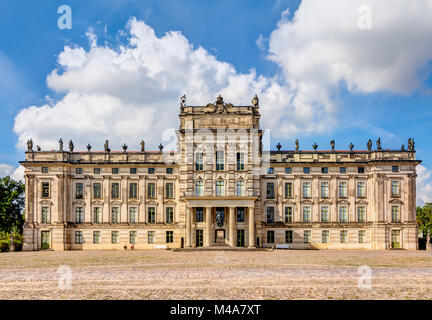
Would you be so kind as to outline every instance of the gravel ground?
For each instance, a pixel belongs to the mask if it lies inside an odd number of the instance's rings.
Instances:
[[[262,251],[210,251],[176,252],[164,250],[114,251],[22,252],[0,254],[0,299],[432,299],[432,252],[420,251]],[[66,279],[69,271],[71,275],[70,282]],[[371,276],[368,283],[368,270]]]

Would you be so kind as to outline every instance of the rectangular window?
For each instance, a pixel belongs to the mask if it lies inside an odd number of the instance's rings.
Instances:
[[[327,206],[322,206],[321,209],[321,222],[324,223],[328,223],[329,221],[329,207]]]
[[[239,180],[238,182],[237,180],[236,187],[236,192],[237,196],[245,196],[245,181],[243,180]]]
[[[269,167],[268,170],[268,174],[274,174],[274,168],[273,167]]]
[[[327,182],[321,182],[321,197],[324,198],[329,198],[329,183]]]
[[[111,234],[111,243],[118,243],[118,238],[119,232],[117,231],[112,231]]]
[[[358,222],[363,223],[364,223],[366,218],[365,213],[365,207],[363,206],[359,206],[357,209],[357,214]]]
[[[342,198],[346,198],[347,196],[347,182],[340,182],[339,185],[339,197]]]
[[[347,243],[347,237],[348,239],[347,230],[341,230],[340,233],[340,243]]]
[[[166,223],[173,223],[174,221],[174,212],[173,207],[166,207]]]
[[[93,210],[93,223],[101,223],[102,217],[102,208],[100,207],[94,207]]]
[[[348,222],[347,213],[347,208],[346,206],[342,206],[340,207],[339,208],[339,222],[343,223],[347,223]]]
[[[321,170],[322,175],[323,174],[327,174],[328,172],[328,167],[322,167]]]
[[[112,191],[111,196],[113,199],[119,198],[119,183],[112,183],[111,187]]]
[[[147,194],[148,198],[153,199],[157,198],[156,197],[156,188],[155,183],[148,183],[147,188],[148,186]]]
[[[82,174],[83,173],[83,169],[81,168],[76,168],[76,174]]]
[[[148,174],[154,174],[155,172],[155,168],[148,168]]]
[[[322,243],[328,243],[329,241],[329,230],[322,230]]]
[[[166,231],[166,243],[173,243],[173,231]]]
[[[204,209],[201,207],[196,207],[195,210],[195,216],[196,222],[203,222],[204,220]]]
[[[399,223],[401,222],[400,217],[400,207],[398,206],[392,206],[391,210],[392,212],[392,222],[395,223]]]
[[[399,167],[397,166],[392,166],[392,172],[399,172]]]
[[[138,208],[136,207],[130,207],[129,210],[129,222],[132,223],[137,223]]]
[[[196,153],[195,156],[195,167],[196,171],[203,171],[203,153]]]
[[[243,207],[238,207],[236,210],[236,217],[237,222],[244,222],[245,215],[245,211]]]
[[[130,231],[129,234],[129,241],[131,244],[135,244],[136,242],[137,235],[137,231]]]
[[[267,183],[267,199],[273,199],[275,198],[274,189],[274,183]]]
[[[286,167],[285,170],[286,175],[287,174],[291,174],[292,172],[292,168],[290,167]]]
[[[154,243],[155,241],[155,231],[148,231],[148,243]]]
[[[267,207],[267,223],[273,223],[274,221],[274,207],[270,206],[272,207]]]
[[[237,155],[237,171],[241,171],[245,170],[244,159],[244,153],[240,152],[238,152]]]
[[[285,243],[293,243],[293,231],[291,230],[286,230],[285,233]]]
[[[310,172],[310,168],[308,167],[304,167],[303,170],[304,175],[305,174],[309,174]]]
[[[83,199],[83,183],[76,183],[76,190],[75,195],[76,199]]]
[[[274,231],[267,231],[267,243],[271,244],[274,243]]]
[[[391,196],[394,197],[399,197],[400,195],[400,182],[398,181],[392,181],[391,184]]]
[[[130,183],[129,186],[129,198],[134,199],[138,198],[138,184],[136,183]]]
[[[363,174],[365,172],[365,168],[363,167],[358,167],[358,172],[359,174]]]
[[[169,199],[173,199],[174,197],[174,184],[172,183],[166,183],[165,187],[166,189],[166,198]]]
[[[137,172],[137,168],[130,168],[130,174],[136,174]]]
[[[102,198],[101,197],[101,183],[94,183],[93,186],[93,198],[98,199]]]
[[[309,182],[303,182],[303,198],[311,198],[311,183]]]
[[[48,173],[49,170],[48,167],[42,167],[42,173]]]
[[[224,169],[224,151],[218,150],[220,151],[216,151],[216,170],[219,171],[223,171]]]
[[[288,206],[286,207],[285,208],[285,223],[292,223],[293,221],[293,207],[289,206]]]
[[[391,247],[394,248],[400,248],[400,230],[392,230],[391,233]]]
[[[309,206],[304,206],[303,209],[303,222],[306,223],[310,223],[311,221],[311,207]]]
[[[99,168],[94,168],[93,170],[94,174],[100,174],[101,173],[101,169]]]
[[[40,209],[42,210],[41,219],[41,223],[50,223],[50,218],[49,209],[51,209],[47,206],[44,206]]]
[[[360,198],[365,198],[366,191],[365,182],[358,182],[357,185],[357,196]]]
[[[203,196],[204,194],[203,185],[203,181],[201,180],[195,182],[195,196]]]
[[[112,174],[118,174],[119,170],[118,168],[112,168]]]
[[[113,223],[117,223],[121,222],[119,220],[119,207],[112,207],[112,214],[111,219],[112,217],[111,222]]]
[[[365,241],[365,230],[359,230],[358,233],[358,242],[360,243],[364,243]]]
[[[225,185],[223,180],[219,180],[217,181],[216,182],[216,196],[224,196],[225,194]]]
[[[93,231],[93,243],[98,244],[96,243],[100,243],[100,231]]]
[[[173,174],[173,168],[166,168],[166,174]]]
[[[346,172],[346,167],[340,167],[340,173],[345,174]]]
[[[311,241],[311,231],[309,230],[305,230],[304,233],[304,243],[310,243]]]
[[[50,196],[50,186],[49,182],[42,182],[42,192],[41,197],[44,198],[49,198]]]
[[[148,223],[155,223],[156,221],[156,216],[155,207],[148,207]]]
[[[78,244],[82,244],[83,242],[83,240],[82,231],[75,231],[75,243]]]
[[[291,182],[285,182],[285,198],[289,198],[289,199],[293,198],[293,183]]]
[[[75,209],[76,219],[76,223],[83,223],[84,221],[84,212],[83,207],[76,207]]]

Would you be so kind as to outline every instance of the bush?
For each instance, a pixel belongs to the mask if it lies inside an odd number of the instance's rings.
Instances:
[[[10,234],[8,233],[1,233],[0,236],[0,252],[9,252],[10,250]],[[22,249],[23,236],[19,234],[14,233],[14,251],[21,251]]]

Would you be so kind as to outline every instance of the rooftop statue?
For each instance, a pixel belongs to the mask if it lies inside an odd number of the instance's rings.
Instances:
[[[128,147],[127,144],[124,143],[122,146],[123,151],[126,152]]]
[[[316,141],[312,146],[315,152],[318,147],[318,144],[317,146]]]
[[[258,107],[259,105],[259,99],[256,93],[255,95],[251,102],[254,107]]]
[[[335,149],[335,140],[333,140],[335,139],[331,140],[330,144],[333,152]]]
[[[33,150],[33,143],[32,139],[29,139],[27,142],[27,150],[28,152],[32,152]]]
[[[351,142],[349,145],[350,150],[352,151],[354,147],[353,143]]]
[[[90,143],[88,143],[87,148],[87,149],[89,153],[92,147]]]
[[[69,148],[70,152],[73,152],[74,148],[74,145],[71,139],[69,142]]]
[[[297,138],[295,141],[295,151],[298,151],[299,149],[299,142]]]
[[[381,151],[382,149],[381,145],[381,141],[379,137],[376,142],[377,150]]]
[[[180,104],[181,108],[187,107],[186,106],[186,95],[183,95],[180,100]]]
[[[108,138],[105,142],[104,147],[104,151],[106,152],[110,152]]]
[[[370,138],[367,143],[367,147],[368,151],[371,151],[372,147],[372,142]]]
[[[140,144],[141,148],[140,150],[142,151],[140,152],[144,152],[145,150],[145,144],[144,140],[141,140]]]
[[[63,151],[63,142],[62,138],[60,138],[59,143],[59,151]]]
[[[279,152],[281,148],[282,147],[279,141],[278,144],[277,143],[276,147]]]

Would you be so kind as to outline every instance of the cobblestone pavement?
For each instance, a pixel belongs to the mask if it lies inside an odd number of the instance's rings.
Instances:
[[[312,251],[238,252],[230,251],[176,252],[161,250],[135,251],[61,252],[40,252],[6,253],[0,254],[0,299],[432,299],[432,254],[424,251],[388,251],[384,252],[346,251]],[[371,289],[362,289],[362,274],[358,267],[367,264],[371,269]],[[65,265],[71,269],[71,288],[65,288],[65,272],[58,268]]]

